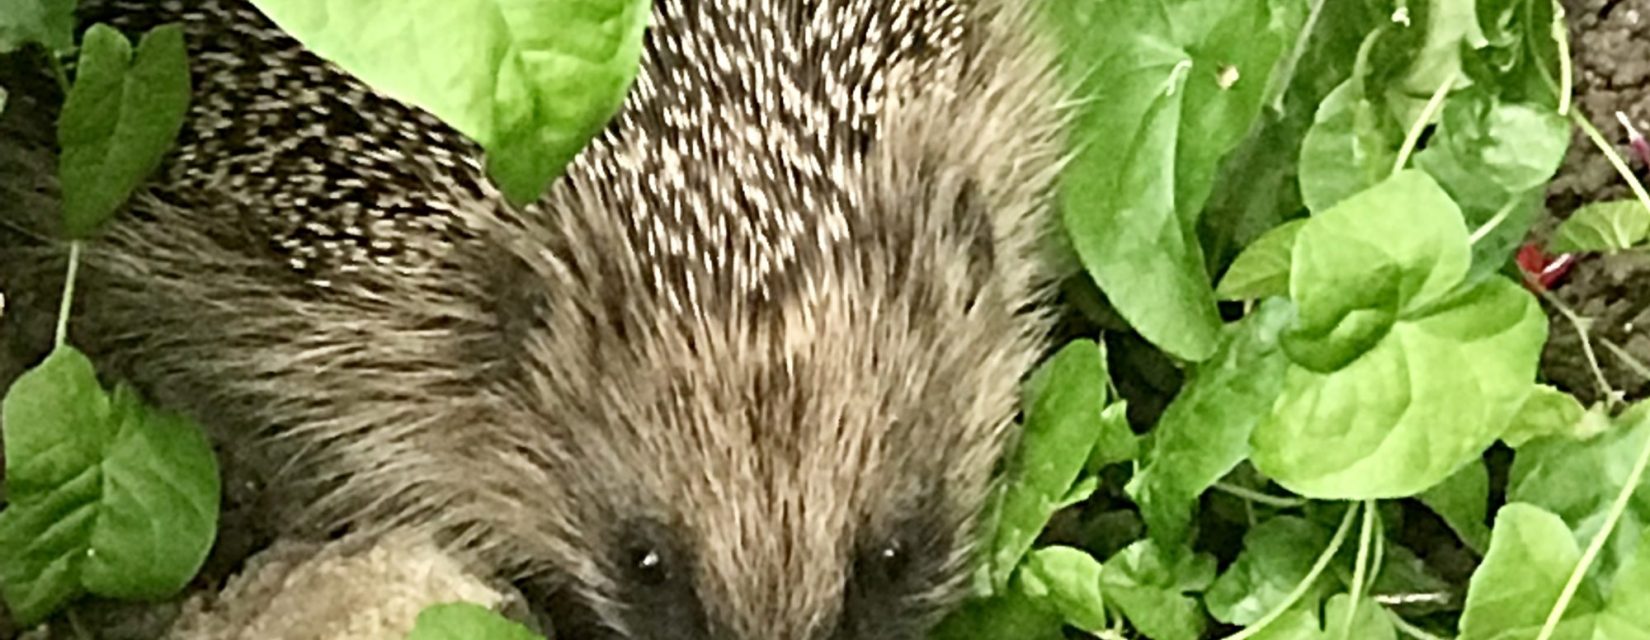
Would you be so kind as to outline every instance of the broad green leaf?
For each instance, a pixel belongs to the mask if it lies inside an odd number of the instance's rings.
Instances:
[[[1244,548],[1236,560],[1210,587],[1204,601],[1215,619],[1228,624],[1246,626],[1252,624],[1284,602],[1287,597],[1305,578],[1332,538],[1331,532],[1320,525],[1295,516],[1280,516],[1269,519],[1249,530],[1244,537]],[[1321,574],[1302,601],[1314,609],[1335,587],[1330,577]]]
[[[1221,300],[1245,300],[1287,295],[1292,250],[1296,236],[1306,220],[1294,220],[1278,226],[1262,235],[1240,253],[1222,278],[1216,291]]]
[[[1568,526],[1556,515],[1529,504],[1511,502],[1498,512],[1488,553],[1471,578],[1460,624],[1461,640],[1534,638],[1582,555]],[[1603,608],[1600,594],[1589,584],[1584,584],[1567,609],[1566,619],[1586,616]],[[1588,638],[1591,634],[1560,633],[1559,638]]]
[[[1085,631],[1097,632],[1107,628],[1104,601],[1100,588],[1102,565],[1084,550],[1064,546],[1051,546],[1038,549],[1029,554],[1019,571],[1020,588],[1030,597],[1048,600],[1065,619],[1067,624]]]
[[[115,435],[108,401],[98,385],[92,363],[76,350],[64,347],[53,352],[40,365],[16,379],[0,405],[3,416],[8,506],[0,515],[0,590],[13,616],[24,625],[33,625],[82,592],[79,577],[95,523],[100,489],[99,467],[105,446]]]
[[[1303,139],[1299,161],[1300,171],[1299,182],[1303,203],[1314,213],[1328,210],[1339,202],[1380,182],[1391,174],[1402,135],[1398,125],[1391,121],[1382,104],[1366,95],[1363,79],[1356,76],[1345,81],[1325,98],[1319,107],[1312,126]]]
[[[1340,369],[1325,373],[1293,365],[1285,375],[1284,387],[1270,417],[1256,427],[1251,441],[1254,466],[1293,492],[1320,499],[1380,499],[1414,495],[1437,484],[1474,459],[1501,435],[1529,392],[1546,334],[1546,317],[1527,291],[1507,280],[1496,277],[1427,310],[1427,314],[1395,323],[1374,347]]]
[[[72,238],[86,238],[95,232],[155,170],[180,131],[189,104],[190,78],[181,26],[170,25],[157,28],[142,37],[134,57],[125,36],[103,24],[93,25],[85,34],[75,82],[67,97],[58,126],[58,139],[62,149],[59,166],[63,192],[64,227]]]
[[[1559,57],[1554,34],[1566,31],[1565,27],[1554,13],[1553,2],[1521,0],[1480,0],[1475,4],[1487,45],[1476,54],[1465,58],[1463,68],[1474,84],[1494,86],[1504,99],[1552,107],[1558,104]]]
[[[1477,20],[1475,3],[1456,0],[1427,0],[1423,2],[1409,2],[1404,5],[1410,13],[1413,29],[1419,28],[1422,33],[1421,42],[1407,54],[1408,66],[1403,76],[1393,83],[1388,99],[1395,116],[1406,125],[1418,118],[1427,99],[1442,84],[1449,81],[1457,86],[1461,85],[1462,51],[1464,46],[1474,48],[1484,46],[1485,40]]]
[[[1303,35],[1272,78],[1274,85],[1287,84],[1281,95],[1266,102],[1256,128],[1224,161],[1201,220],[1199,233],[1212,268],[1226,264],[1236,250],[1255,243],[1260,236],[1303,211],[1298,178],[1301,145],[1321,101],[1353,72],[1359,46],[1369,32],[1388,18],[1386,13],[1364,2],[1338,2],[1330,0],[1310,0],[1311,17],[1305,23],[1310,32]]]
[[[106,450],[102,466],[102,494],[82,579],[89,592],[102,596],[129,599],[158,599],[168,597],[186,586],[204,562],[215,538],[220,494],[219,476],[213,451],[202,430],[185,417],[146,407],[129,387],[117,387],[113,397],[113,417],[120,430]]]
[[[279,26],[317,53],[385,94],[422,108],[478,142],[488,153],[488,171],[510,199],[520,205],[535,200],[618,111],[637,74],[651,3],[643,0],[355,0],[254,0],[254,4]]]
[[[1049,603],[1026,596],[1021,589],[1011,589],[991,598],[969,600],[943,620],[930,636],[931,640],[1065,640],[1061,616]]]
[[[9,505],[0,515],[0,590],[14,615],[25,624],[34,624],[83,592],[114,598],[165,598],[180,590],[200,567],[214,538],[219,500],[218,472],[210,445],[191,422],[146,408],[130,390],[117,390],[112,403],[99,385],[91,362],[70,347],[59,347],[38,367],[23,375],[9,391],[3,404]]]
[[[78,0],[0,0],[0,54],[8,53],[30,43],[40,43],[55,54],[65,54],[73,49],[74,10]]]
[[[1650,233],[1650,212],[1638,200],[1623,200],[1588,204],[1577,210],[1560,225],[1549,245],[1549,250],[1555,253],[1586,252],[1598,252],[1613,253],[1633,247],[1644,241]]]
[[[1538,384],[1528,396],[1502,439],[1510,447],[1519,448],[1533,439],[1551,435],[1575,435],[1588,412],[1573,395],[1561,391],[1549,385]]]
[[[1091,341],[1079,339],[1062,348],[1027,382],[1024,430],[1017,450],[1010,459],[1006,471],[1006,488],[997,517],[995,534],[988,562],[993,590],[1001,590],[1082,472],[1099,436],[1106,396],[1106,369],[1101,346]]]
[[[1506,265],[1543,209],[1545,186],[1555,174],[1572,140],[1568,121],[1549,108],[1499,101],[1477,89],[1452,98],[1443,111],[1442,121],[1425,148],[1414,156],[1415,165],[1432,175],[1461,208],[1467,224],[1476,230],[1492,223],[1496,226],[1476,232],[1482,235],[1473,245],[1475,274],[1491,274]]]
[[[1084,265],[1118,311],[1150,342],[1181,358],[1196,361],[1208,357],[1215,349],[1220,323],[1195,229],[1219,162],[1243,138],[1258,113],[1275,63],[1297,31],[1284,19],[1300,12],[1283,9],[1300,3],[1283,0],[1160,0],[1149,2],[1083,1],[1050,4],[1049,15],[1081,106],[1073,125],[1077,155],[1065,171],[1060,197],[1065,226]]]
[[[1591,540],[1603,523],[1608,510],[1625,483],[1638,456],[1650,435],[1650,405],[1640,404],[1621,416],[1614,427],[1590,439],[1578,440],[1563,436],[1551,436],[1533,440],[1518,449],[1508,478],[1507,500],[1532,504],[1562,517],[1580,540]],[[1645,478],[1635,490],[1610,540],[1595,565],[1607,574],[1632,555],[1637,540],[1650,522],[1650,478]]]
[[[1480,553],[1484,552],[1489,542],[1490,532],[1487,523],[1489,481],[1488,470],[1481,460],[1467,464],[1440,483],[1422,493],[1418,496],[1422,503],[1441,517],[1468,547]]]
[[[1212,556],[1182,551],[1172,558],[1150,540],[1142,540],[1121,551],[1105,562],[1101,575],[1102,591],[1109,602],[1143,635],[1154,640],[1197,640],[1204,628],[1204,617],[1196,599],[1185,594],[1201,591],[1209,586],[1215,575],[1215,561]]]
[[[525,627],[483,606],[471,603],[447,603],[428,606],[418,614],[407,640],[535,640],[541,638]]]
[[[1325,640],[1396,640],[1397,633],[1383,606],[1368,597],[1360,598],[1354,611],[1351,596],[1345,592],[1332,596],[1327,602],[1323,621]],[[1350,617],[1350,626],[1346,626]]]
[[[1278,333],[1292,318],[1290,305],[1284,300],[1269,300],[1240,322],[1225,328],[1219,348],[1210,360],[1195,365],[1180,392],[1165,411],[1154,430],[1155,444],[1148,464],[1127,484],[1127,493],[1139,505],[1153,539],[1162,545],[1183,543],[1198,496],[1248,457],[1250,432],[1266,416],[1279,390],[1287,362],[1278,348]]]

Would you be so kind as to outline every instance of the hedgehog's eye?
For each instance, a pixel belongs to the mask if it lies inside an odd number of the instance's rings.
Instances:
[[[868,577],[884,583],[898,582],[907,574],[910,564],[910,558],[905,546],[898,542],[889,542],[877,548],[866,558],[862,560]]]
[[[654,548],[640,547],[632,550],[630,554],[631,559],[630,566],[639,583],[649,586],[659,586],[665,584],[670,578],[669,570],[660,551]]]

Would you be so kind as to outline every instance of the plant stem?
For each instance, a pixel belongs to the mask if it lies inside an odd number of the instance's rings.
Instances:
[[[1359,544],[1349,591],[1349,603],[1347,612],[1342,622],[1340,637],[1349,638],[1351,629],[1356,617],[1358,607],[1362,596],[1369,565],[1373,530],[1376,526],[1375,517],[1374,500],[1367,500],[1362,503],[1363,518],[1361,523]]]
[[[1224,640],[1244,640],[1260,632],[1290,609],[1315,584],[1317,579],[1333,559],[1346,539],[1357,512],[1357,504],[1353,504],[1348,510],[1328,546],[1320,555],[1307,575],[1285,599],[1255,623],[1229,636]]]
[[[1452,73],[1440,85],[1429,98],[1422,111],[1407,132],[1391,172],[1395,174],[1403,170],[1418,143],[1428,124],[1441,107],[1450,90],[1456,82],[1456,74]]]
[[[1573,570],[1565,586],[1535,640],[1549,640],[1586,575],[1587,571],[1598,556],[1626,509],[1628,504],[1642,481],[1646,468],[1650,463],[1650,438],[1646,438],[1633,467],[1613,502],[1605,520]],[[1643,427],[1645,420],[1641,420],[1635,428]]]
[[[1600,367],[1587,330],[1581,317],[1549,291],[1542,288],[1539,292],[1542,298],[1557,310],[1570,322],[1580,341],[1583,352],[1601,394],[1606,402],[1612,406],[1617,403],[1615,390],[1611,387]]]
[[[1469,239],[1469,243],[1474,245],[1485,237],[1503,222],[1517,206],[1518,202],[1518,198],[1511,198],[1488,222],[1473,231]]]
[[[1388,609],[1383,609],[1395,628],[1401,633],[1417,640],[1444,640],[1444,638],[1430,633],[1410,623],[1395,612]]]
[[[1567,26],[1565,21],[1566,13],[1559,0],[1552,0],[1551,4],[1554,14],[1551,34],[1558,50],[1560,70],[1560,83],[1559,102],[1557,111],[1560,116],[1569,116],[1573,89],[1573,73]]]
[[[1309,501],[1303,498],[1273,496],[1236,485],[1223,482],[1217,482],[1212,487],[1218,490],[1233,495],[1251,502],[1256,502],[1279,508],[1292,508],[1304,506]]]
[[[1619,174],[1625,179],[1637,198],[1645,209],[1650,213],[1650,193],[1647,193],[1643,185],[1627,166],[1611,144],[1607,142],[1593,124],[1577,109],[1570,112],[1571,119],[1583,130],[1594,144],[1606,157]]]
[[[58,349],[66,345],[68,328],[76,279],[78,271],[81,246],[81,240],[71,240],[68,263],[56,327],[54,344]]]
[[[71,89],[71,84],[68,78],[63,64],[60,58],[54,54],[49,55],[50,65],[57,83],[66,99]]]
[[[1636,374],[1645,379],[1650,381],[1650,366],[1648,366],[1622,347],[1610,340],[1601,336],[1600,341],[1607,348],[1630,369]]]

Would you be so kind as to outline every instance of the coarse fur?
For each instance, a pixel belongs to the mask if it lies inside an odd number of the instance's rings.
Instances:
[[[621,113],[537,205],[511,211],[482,175],[480,150],[430,116],[380,95],[303,50],[240,0],[163,1],[86,1],[83,16],[136,31],[169,21],[187,26],[196,96],[179,146],[119,220],[87,248],[73,337],[155,398],[233,432],[269,435],[255,443],[293,451],[281,481],[318,490],[296,521],[318,527],[428,526],[502,573],[545,580],[588,615],[587,633],[641,639],[858,640],[919,637],[960,593],[974,526],[1014,411],[1019,379],[1043,350],[1048,198],[1064,147],[1053,54],[1033,32],[1030,0],[658,0],[640,74]],[[0,285],[45,301],[61,282],[61,250],[7,247]],[[44,233],[46,216],[0,212]]]

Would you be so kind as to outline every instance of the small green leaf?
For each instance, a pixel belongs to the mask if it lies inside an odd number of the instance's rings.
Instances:
[[[1071,626],[1093,633],[1105,629],[1107,620],[1100,585],[1102,565],[1084,550],[1064,546],[1051,546],[1038,549],[1029,554],[1020,569],[1019,578],[1022,589],[1029,597],[1045,599],[1054,606]]]
[[[1215,350],[1220,322],[1195,228],[1221,159],[1242,140],[1258,113],[1274,66],[1299,27],[1282,18],[1298,14],[1278,0],[1176,0],[1161,2],[1066,2],[1049,4],[1052,30],[1057,34],[1082,107],[1075,118],[1074,139],[1078,152],[1065,172],[1060,197],[1065,225],[1082,263],[1123,317],[1152,343],[1181,358],[1198,362]],[[1222,81],[1222,69],[1237,73],[1235,84]]]
[[[514,203],[533,202],[618,111],[638,71],[651,3],[644,0],[390,0],[256,0],[252,3],[283,29],[314,51],[383,93],[422,108],[478,142],[488,152],[489,173]]]
[[[1588,204],[1577,210],[1559,226],[1549,247],[1553,253],[1594,252],[1614,253],[1639,245],[1650,233],[1650,212],[1638,200],[1622,200]]]
[[[990,598],[969,600],[946,617],[930,636],[931,640],[1065,640],[1061,616],[1048,602],[1026,596],[1023,589],[1010,589]]]
[[[1306,578],[1319,555],[1332,539],[1332,532],[1317,524],[1295,516],[1280,516],[1269,519],[1249,530],[1244,537],[1244,548],[1236,560],[1209,588],[1204,600],[1213,618],[1225,623],[1241,626],[1253,624],[1285,601],[1288,595]],[[1301,601],[1313,610],[1334,588],[1331,577],[1320,576]]]
[[[1100,436],[1084,469],[1091,473],[1098,473],[1104,466],[1138,459],[1140,451],[1139,437],[1134,434],[1128,422],[1126,401],[1118,401],[1110,404],[1101,412]]]
[[[98,24],[86,31],[75,83],[66,100],[57,129],[62,152],[59,168],[62,182],[64,226],[72,238],[86,238],[96,231],[156,169],[182,127],[190,96],[190,79],[182,30],[176,24],[160,27],[143,36],[134,59],[127,39],[109,26]]]
[[[1561,391],[1548,385],[1538,384],[1527,398],[1502,438],[1509,447],[1518,448],[1533,439],[1551,435],[1564,435],[1575,434],[1588,412],[1573,395]]]
[[[61,347],[13,383],[2,404],[9,506],[0,515],[0,589],[14,617],[24,625],[33,625],[82,592],[79,576],[96,518],[100,487],[99,465],[107,442],[114,436],[109,403],[98,384],[91,361],[71,348]]]
[[[485,607],[471,603],[446,603],[428,606],[419,613],[407,640],[537,640],[541,638],[525,627]]]
[[[1537,506],[1562,518],[1581,540],[1590,540],[1601,527],[1612,504],[1626,482],[1635,461],[1650,435],[1650,405],[1639,404],[1620,416],[1613,427],[1589,439],[1579,440],[1565,436],[1551,436],[1533,440],[1517,450],[1507,481],[1507,499]],[[1650,478],[1644,478],[1634,490],[1613,536],[1595,564],[1603,571],[1611,572],[1633,554],[1639,532],[1650,529]]]
[[[1421,502],[1441,517],[1469,548],[1482,554],[1486,550],[1490,537],[1490,531],[1487,523],[1489,480],[1487,466],[1480,460],[1469,463],[1437,485],[1418,495]]]
[[[93,530],[82,580],[91,594],[126,599],[162,599],[185,587],[203,564],[215,538],[220,494],[219,476],[213,451],[202,430],[186,418],[146,407],[129,387],[119,386],[113,395],[113,414],[120,431],[107,448],[102,466],[103,487],[97,523]]]
[[[1278,226],[1259,237],[1239,254],[1221,280],[1216,292],[1221,300],[1248,300],[1287,295],[1289,291],[1289,277],[1291,256],[1296,236],[1307,220],[1293,220]]]
[[[1581,552],[1568,526],[1556,515],[1529,504],[1511,502],[1498,512],[1488,553],[1471,578],[1460,624],[1461,640],[1487,640],[1493,638],[1532,638],[1542,625],[1581,556]],[[1565,619],[1599,611],[1603,601],[1591,584],[1585,584],[1570,603]],[[1562,634],[1558,637],[1589,637]]]
[[[212,450],[197,427],[183,418],[147,409],[130,390],[117,390],[112,403],[99,385],[91,361],[70,347],[59,347],[38,367],[20,377],[7,394],[3,407],[10,505],[0,515],[0,590],[17,619],[32,625],[83,592],[114,598],[167,598],[181,589],[201,566],[214,538],[219,500],[219,478]]]
[[[1312,126],[1303,139],[1299,161],[1300,171],[1299,181],[1303,202],[1314,213],[1328,210],[1342,200],[1377,184],[1391,174],[1402,134],[1381,105],[1366,96],[1362,78],[1355,76],[1344,82],[1327,96],[1319,107]]]
[[[996,530],[988,562],[993,589],[1001,590],[1046,524],[1068,494],[1089,460],[1102,427],[1102,409],[1105,405],[1107,377],[1102,348],[1094,341],[1080,340],[1067,344],[1034,374],[1027,384],[1024,431],[1018,449],[1008,461],[1006,489],[997,517]]]
[[[0,0],[0,54],[8,53],[30,43],[40,43],[57,55],[65,54],[73,50],[74,10],[78,0]]]
[[[1279,392],[1287,362],[1278,348],[1278,333],[1292,318],[1291,306],[1284,300],[1269,300],[1240,322],[1227,327],[1214,357],[1193,367],[1190,377],[1157,423],[1154,450],[1147,465],[1127,484],[1126,491],[1139,506],[1153,539],[1168,546],[1183,542],[1197,497],[1248,457],[1250,432],[1266,416]]]
[[[1135,543],[1106,561],[1101,575],[1102,593],[1142,635],[1155,640],[1196,640],[1204,630],[1205,622],[1197,600],[1185,594],[1204,590],[1214,580],[1215,559],[1207,554],[1194,554],[1183,550],[1173,559],[1149,539]]]

